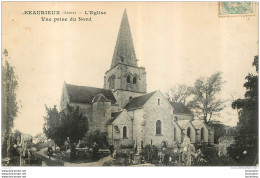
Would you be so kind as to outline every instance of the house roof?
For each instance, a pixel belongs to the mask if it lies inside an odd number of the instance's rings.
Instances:
[[[108,124],[114,123],[112,122],[123,112],[121,111],[117,112],[112,112],[111,114],[111,118],[107,121],[107,125]]]
[[[84,86],[80,86],[68,84],[65,83],[65,86],[66,88],[71,102],[80,103],[90,103],[92,102],[94,97],[101,93],[105,96],[104,97],[110,101],[111,101],[112,104],[115,104],[116,102],[116,100],[111,90],[108,90],[99,88]]]
[[[93,98],[92,102],[98,102],[96,101],[103,102],[107,102],[111,101],[109,100],[101,93],[97,95]]]
[[[177,122],[179,126],[183,129],[184,129],[186,125],[191,121],[187,120],[178,120]]]
[[[143,106],[151,97],[156,91],[152,92],[138,97],[133,98],[125,105],[124,109],[129,110],[139,108]]]
[[[191,110],[186,106],[182,103],[172,102],[170,102],[170,103],[174,109],[173,113],[176,114],[193,114]]]
[[[199,127],[203,122],[202,120],[193,120],[192,123],[197,130]]]

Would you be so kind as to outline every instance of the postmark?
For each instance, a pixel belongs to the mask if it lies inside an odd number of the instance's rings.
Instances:
[[[220,2],[218,3],[218,7],[219,17],[239,17],[254,16],[255,14],[255,6],[254,2],[236,2],[232,1],[234,2]]]

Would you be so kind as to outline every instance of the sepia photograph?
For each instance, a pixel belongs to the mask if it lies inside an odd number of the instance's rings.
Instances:
[[[258,69],[259,29],[258,2],[224,2],[2,2],[2,49],[1,139],[1,167],[46,167],[50,166],[63,167],[99,167],[103,166],[154,167],[180,167],[245,166],[258,167],[259,156],[258,89]]]

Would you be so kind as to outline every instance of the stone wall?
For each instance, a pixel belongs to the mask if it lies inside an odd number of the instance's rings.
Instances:
[[[180,127],[179,127],[175,121],[173,121],[173,124],[176,129],[176,138],[175,143],[177,141],[179,143],[183,142],[182,141],[182,131]]]
[[[61,98],[60,103],[60,110],[64,110],[67,106],[67,105],[69,102],[69,96],[67,92],[67,90],[64,82],[63,86]]]
[[[97,101],[99,102],[92,103],[92,119],[89,123],[89,129],[90,131],[99,130],[102,132],[106,132],[107,131],[106,127],[106,123],[107,121],[111,116],[111,102],[103,102]]]
[[[123,146],[128,146],[132,144],[132,122],[131,117],[126,110],[123,110],[121,114],[116,118],[112,124],[107,127],[108,137],[109,142],[114,145],[115,149],[116,149],[120,148],[121,144]],[[126,137],[123,137],[123,127],[124,127],[128,128],[126,130],[127,132]],[[119,132],[114,128],[115,126],[118,128]]]
[[[74,108],[75,108],[79,107],[79,111],[85,116],[86,116],[88,120],[88,124],[89,130],[90,131],[100,130],[102,132],[106,132],[107,131],[106,127],[106,123],[107,121],[111,116],[111,102],[94,102],[96,103],[88,104],[75,103],[71,103],[68,105]]]
[[[159,147],[163,141],[165,141],[169,147],[173,146],[174,140],[174,125],[172,119],[172,117],[173,109],[171,105],[167,100],[162,94],[160,91],[157,91],[147,102],[144,106],[144,112],[143,121],[142,118],[139,119],[141,122],[141,132],[143,137],[142,138],[144,142],[144,145],[149,144],[152,142],[153,144]],[[161,134],[156,134],[156,123],[157,119],[161,121]]]
[[[112,90],[117,101],[120,107],[124,107],[125,104],[129,101],[129,97],[136,97],[142,95],[146,93],[146,75],[145,68],[141,67],[133,67],[128,65],[122,64],[118,64],[117,66],[110,70],[106,72],[105,76],[104,77],[104,89],[110,89]],[[115,77],[114,84],[114,89],[110,88],[109,79],[113,76]],[[133,78],[136,76],[137,80],[136,84],[133,84]],[[127,83],[127,76],[130,76],[130,83]]]
[[[189,122],[188,122],[184,129],[184,133],[188,138],[188,133],[187,135],[188,131],[188,128],[190,128],[190,136],[189,139],[190,137],[190,142],[193,143],[195,143],[196,139],[195,141],[196,137],[195,138],[196,134],[196,131],[192,124]]]
[[[120,90],[118,90],[113,93],[120,107],[121,105],[122,109],[129,101],[129,98],[132,97],[132,98],[140,96],[144,94],[145,93],[139,93],[128,91]]]

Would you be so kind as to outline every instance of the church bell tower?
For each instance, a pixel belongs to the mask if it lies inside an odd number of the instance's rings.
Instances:
[[[127,15],[126,11],[125,9],[122,19],[115,47],[111,65],[109,70],[105,73],[104,80],[104,89],[111,89],[120,107],[124,107],[128,103],[131,98],[136,97],[142,95],[146,93],[146,72],[144,67],[138,67],[138,65],[133,42]]]

